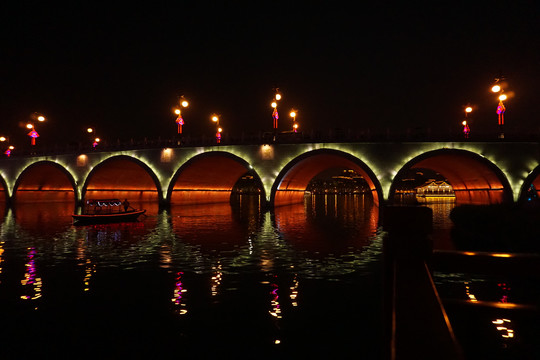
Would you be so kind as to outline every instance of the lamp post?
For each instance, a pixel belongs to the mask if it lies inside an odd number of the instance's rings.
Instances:
[[[468,139],[469,137],[470,129],[468,119],[468,114],[472,112],[473,110],[474,109],[470,106],[467,106],[465,109],[465,120],[462,121],[463,128],[463,132],[465,139]]]
[[[98,137],[95,137],[93,138],[92,146],[94,149],[100,144],[98,143],[102,140]],[[90,127],[86,129],[89,134],[93,134],[95,136],[95,129]]]
[[[296,122],[297,110],[293,109],[290,113],[289,115],[293,118],[293,122],[292,129],[293,127],[293,132],[296,133],[298,128],[298,124]]]
[[[275,132],[277,132],[278,126],[278,122],[279,116],[277,108],[278,102],[282,97],[280,93],[279,94],[279,89],[276,88],[275,91],[274,97],[271,103],[271,107],[273,108],[272,116],[273,120],[273,128]]]
[[[4,154],[8,157],[10,157],[12,150],[14,150],[14,146],[11,145],[8,145],[6,151],[5,149]],[[0,142],[5,143],[3,142],[7,142],[9,144],[9,138],[4,136],[0,136]]]
[[[506,108],[503,102],[507,99],[507,95],[504,92],[502,81],[503,78],[495,78],[495,84],[492,86],[491,91],[499,94],[498,99],[499,100],[496,112],[498,115],[498,123],[500,132],[499,136],[500,140],[504,138],[504,115]]]
[[[216,123],[217,128],[216,135],[216,142],[218,145],[221,141],[221,134],[223,130],[220,126],[219,121],[219,116],[215,114],[214,113],[211,117],[211,120]]]
[[[40,136],[39,135],[35,129],[34,126],[34,124],[30,123],[28,123],[25,127],[31,130],[27,135],[31,137],[31,144],[33,147],[36,143],[36,141],[35,139]]]
[[[39,135],[35,129],[34,123],[27,123],[26,128],[27,128],[31,130],[27,135],[31,137],[31,144],[33,147],[36,143],[36,138],[40,136]],[[46,119],[42,114],[34,113],[32,117],[38,121],[43,123]]]
[[[176,120],[178,134],[182,134],[182,126],[184,125],[184,121],[181,114],[181,108],[187,108],[189,105],[188,101],[183,97],[185,96],[181,96],[179,103],[180,107],[174,108],[174,112],[177,116]]]

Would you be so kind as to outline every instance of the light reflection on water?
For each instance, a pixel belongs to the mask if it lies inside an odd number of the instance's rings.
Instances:
[[[366,353],[379,354],[379,341],[366,337],[380,327],[380,271],[381,235],[378,229],[378,210],[369,199],[357,196],[315,200],[299,206],[278,208],[275,212],[262,212],[258,198],[248,198],[232,206],[227,204],[176,206],[160,212],[155,204],[131,204],[147,209],[147,215],[141,222],[116,224],[75,226],[71,222],[72,204],[50,203],[37,206],[22,205],[8,212],[1,223],[0,302],[4,321],[0,327],[0,336],[16,345],[25,330],[24,323],[42,319],[35,328],[35,351],[59,353],[87,342],[93,344],[96,353],[133,347],[128,353],[148,350],[160,344],[163,352],[182,345],[188,351],[200,351],[215,355],[222,350],[204,345],[215,343],[235,351],[318,352],[337,348],[345,354],[351,350],[356,338],[366,335],[365,349]],[[100,340],[114,333],[120,343],[113,346]],[[58,347],[45,345],[52,341],[53,335],[67,341]],[[35,304],[28,308],[22,302],[22,296],[30,297]],[[358,321],[363,321],[362,329],[345,330]],[[144,340],[134,342],[132,336],[140,337],[142,332]]]

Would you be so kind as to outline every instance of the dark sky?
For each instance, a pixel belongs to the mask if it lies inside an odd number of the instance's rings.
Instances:
[[[489,89],[494,78],[502,73],[507,79],[507,92],[514,95],[507,101],[506,116],[508,131],[540,132],[540,117],[537,85],[540,81],[540,22],[538,1],[526,1],[432,1],[428,7],[405,1],[400,7],[384,1],[364,2],[310,1],[301,6],[279,1],[224,2],[178,1],[165,5],[112,5],[95,2],[73,2],[55,6],[43,1],[23,1],[0,5],[0,133],[6,133],[18,141],[28,141],[25,130],[18,127],[35,111],[44,113],[49,120],[37,128],[42,136],[38,141],[66,141],[84,139],[86,126],[95,126],[102,137],[110,139],[137,137],[169,137],[175,135],[176,127],[171,109],[181,94],[190,100],[191,107],[184,111],[185,132],[195,136],[214,134],[209,114],[219,112],[224,130],[231,133],[266,131],[272,128],[270,101],[275,87],[279,87],[284,97],[280,104],[280,129],[290,129],[289,109],[299,109],[297,120],[305,131],[336,129],[387,129],[397,132],[410,128],[424,128],[443,133],[458,130],[466,103],[476,106],[471,125],[473,133],[497,131],[496,99]]]

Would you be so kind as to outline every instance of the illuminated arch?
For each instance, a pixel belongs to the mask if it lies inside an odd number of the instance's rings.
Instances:
[[[389,195],[389,201],[393,203],[397,182],[409,169],[418,168],[427,168],[435,171],[446,177],[453,188],[456,195],[456,202],[459,204],[493,204],[511,202],[513,198],[511,186],[504,173],[494,164],[482,156],[471,151],[458,149],[440,149],[429,151],[416,157],[405,164],[395,177],[392,183]]]
[[[125,155],[119,155],[110,157],[95,166],[88,175],[82,190],[82,200],[89,194],[97,198],[128,198],[131,200],[159,202],[162,197],[162,192],[159,180],[150,167],[140,160],[131,156]]]
[[[0,203],[9,203],[9,194],[8,187],[7,183],[4,178],[0,175],[0,193],[4,194],[2,195],[4,196],[0,195]]]
[[[373,171],[363,162],[357,158],[347,153],[338,150],[328,149],[319,149],[307,152],[297,157],[284,167],[278,176],[272,188],[271,198],[270,202],[273,207],[303,202],[305,190],[311,179],[323,171],[332,168],[352,169],[362,176],[367,182],[372,194],[374,202],[377,206],[383,198],[381,186]]]
[[[260,177],[250,166],[248,162],[233,154],[222,151],[212,151],[199,154],[195,156],[182,165],[176,172],[169,185],[167,193],[167,202],[170,204],[195,204],[210,203],[229,202],[232,191],[235,184],[242,176],[248,173],[254,176],[254,178],[260,185],[262,199],[265,199],[264,189]]]
[[[531,185],[533,185],[536,191],[537,196],[540,197],[540,165],[538,165],[527,177],[523,183],[519,193],[518,202],[521,203],[526,202],[528,193],[528,190]]]
[[[18,177],[15,183],[12,196],[12,202],[30,202],[34,203],[39,202],[48,202],[77,201],[76,194],[76,183],[71,173],[62,166],[52,161],[45,160],[35,162],[24,169]]]

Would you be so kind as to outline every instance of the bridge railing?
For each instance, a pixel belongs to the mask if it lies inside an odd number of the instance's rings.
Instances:
[[[318,131],[300,132],[294,133],[290,131],[280,132],[269,132],[230,134],[225,133],[218,144],[215,138],[210,136],[190,136],[189,134],[176,136],[172,138],[150,138],[146,137],[126,140],[110,140],[104,139],[94,148],[89,143],[75,142],[51,145],[41,142],[34,146],[26,145],[18,147],[10,156],[29,156],[72,153],[86,153],[94,151],[114,151],[157,148],[191,147],[225,145],[246,145],[314,143],[363,142],[461,142],[465,141],[486,142],[502,141],[523,142],[540,142],[540,136],[533,133],[518,136],[514,135],[501,139],[495,134],[476,135],[466,140],[462,134],[455,133],[447,134],[434,134],[422,131],[410,131],[399,133],[390,131],[374,132],[368,130],[362,131],[355,131],[339,129],[335,129],[326,132]]]

